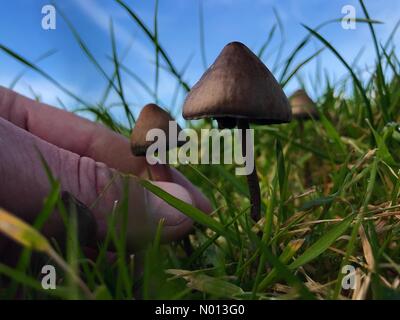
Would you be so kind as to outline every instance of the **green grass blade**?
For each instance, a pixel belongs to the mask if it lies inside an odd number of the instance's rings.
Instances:
[[[301,40],[286,60],[285,66],[279,78],[279,82],[281,83],[285,77],[291,65],[301,50],[309,41],[311,37],[311,35],[309,34]],[[340,23],[342,20],[342,18],[335,18],[337,19],[332,19],[322,23],[317,26],[314,30],[316,31],[330,24],[338,22]],[[382,22],[377,20],[370,20],[361,18],[357,18],[356,17],[355,22],[366,23],[370,22],[374,24],[382,24]]]
[[[389,122],[388,106],[389,108],[388,94],[388,90],[385,83],[381,61],[381,55],[373,24],[369,21],[370,19],[369,14],[367,10],[363,0],[358,0],[361,6],[365,16],[368,21],[367,23],[371,33],[376,54],[377,58],[377,86],[380,98],[381,98],[381,104],[380,104],[385,122]]]
[[[159,48],[158,27],[158,13],[159,1],[155,0],[154,17],[153,22],[154,32],[154,36],[155,56],[155,76],[154,91],[156,99],[156,103],[158,103],[158,97],[159,77]]]
[[[290,285],[297,289],[302,299],[310,299],[312,300],[316,298],[314,296],[299,278],[292,273],[291,268],[282,263],[278,257],[274,256],[268,247],[262,244],[262,251],[268,261],[272,264],[275,269],[277,273],[278,277],[285,279]]]
[[[322,114],[320,116],[320,120],[326,131],[328,138],[335,142],[336,145],[340,151],[343,155],[346,154],[346,148],[343,142],[339,133],[331,122]]]
[[[296,269],[299,267],[304,265],[309,262],[313,260],[328,249],[348,228],[354,219],[353,215],[350,215],[342,221],[336,225],[318,240],[311,246],[299,257],[292,263],[289,266],[290,269]]]
[[[56,49],[52,49],[39,56],[38,58],[33,61],[33,64],[36,64],[40,62],[57,53],[57,51]],[[25,74],[29,69],[26,69],[22,71],[13,79],[9,86],[9,89],[14,89],[14,88],[19,81]]]
[[[120,71],[120,65],[117,52],[115,37],[114,29],[112,20],[110,20],[110,33],[111,39],[112,55],[112,59],[114,63],[115,72],[118,86],[117,91],[121,99],[124,109],[125,115],[128,120],[130,127],[131,128],[132,128],[134,123],[135,123],[135,119],[127,103],[125,98],[123,86]],[[109,79],[109,83],[113,84],[113,80],[109,78],[107,75],[107,79]]]
[[[69,296],[69,291],[65,288],[58,285],[56,289],[52,290],[44,290],[40,282],[36,279],[29,276],[24,272],[19,271],[9,266],[0,263],[0,274],[4,275],[9,278],[14,280],[22,285],[26,288],[31,288],[40,293],[44,293],[49,296],[56,298],[67,299]],[[11,298],[15,299],[15,296],[11,296]]]
[[[219,234],[236,243],[237,241],[236,237],[233,234],[230,229],[226,229],[223,225],[195,207],[175,197],[166,192],[162,189],[157,186],[146,180],[140,180],[139,182],[142,186],[162,199],[166,202],[186,215],[198,223],[208,227],[218,234]]]
[[[163,48],[156,40],[154,34],[150,30],[139,17],[124,1],[120,0],[115,0],[129,15],[137,24],[140,28],[150,40],[153,43],[158,47],[159,52],[162,56],[167,64],[171,72],[179,81],[185,90],[188,91],[190,90],[190,86],[184,81],[169,57],[166,52]]]
[[[281,84],[282,88],[284,88],[287,84],[296,74],[299,70],[309,62],[311,61],[321,53],[324,49],[325,48],[322,48],[318,50],[313,54],[302,61],[297,65],[296,66],[288,76]]]
[[[42,76],[53,84],[62,91],[74,99],[78,102],[84,104],[84,105],[88,105],[88,103],[83,100],[61,84],[47,73],[33,63],[28,60],[15,52],[9,48],[1,44],[0,45],[0,50],[1,50],[10,56],[24,65],[40,74]]]
[[[262,59],[265,51],[269,45],[272,40],[276,30],[277,26],[277,24],[274,24],[271,28],[269,32],[266,40],[262,45],[257,54],[257,56],[261,59]]]
[[[350,66],[345,60],[331,44],[323,37],[316,31],[312,29],[305,25],[303,25],[307,30],[319,40],[327,47],[331,50],[334,55],[339,59],[349,72],[351,74],[354,81],[358,89],[363,98],[367,111],[368,117],[372,126],[374,126],[373,116],[372,109],[370,102],[362,85],[361,82]]]
[[[203,0],[198,0],[199,2],[199,23],[200,39],[200,43],[201,57],[204,70],[206,70],[208,66],[207,62],[205,44],[205,40],[204,23]]]
[[[15,241],[27,248],[41,252],[46,252],[50,249],[50,245],[46,238],[43,236],[35,229],[26,223],[22,220],[8,212],[0,208],[0,232]]]

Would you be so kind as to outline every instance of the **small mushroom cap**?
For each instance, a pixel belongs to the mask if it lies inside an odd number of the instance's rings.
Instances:
[[[305,90],[301,89],[293,93],[289,99],[292,109],[292,113],[294,118],[300,120],[307,120],[312,118],[316,119],[320,118],[314,102],[308,95]]]
[[[246,118],[249,122],[261,124],[283,123],[291,121],[291,109],[288,101],[281,87],[268,69],[254,53],[241,42],[232,42],[225,46],[215,61],[203,75],[200,80],[196,83],[187,96],[183,108],[183,118],[188,119],[213,118],[229,121]]]
[[[136,156],[145,156],[147,149],[155,141],[147,141],[146,138],[147,133],[152,129],[161,129],[165,133],[166,137],[167,145],[167,149],[170,149],[172,146],[169,140],[169,122],[174,120],[168,113],[157,105],[152,103],[145,105],[141,111],[134,127],[131,134],[131,147],[132,153]],[[177,135],[182,130],[177,123]],[[185,142],[177,141],[179,147],[181,145]]]

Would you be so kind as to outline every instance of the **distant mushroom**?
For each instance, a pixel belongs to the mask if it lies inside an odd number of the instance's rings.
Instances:
[[[304,121],[311,120],[311,119],[318,120],[319,116],[316,105],[312,99],[308,95],[304,89],[299,89],[292,94],[289,99],[291,105],[293,117],[294,119],[298,120],[299,124],[300,134],[300,139],[303,139],[304,125]],[[310,187],[312,184],[312,180],[310,167],[308,162],[306,162],[304,167],[305,185],[306,187]]]
[[[305,121],[310,119],[314,119],[319,120],[319,115],[314,102],[308,95],[304,89],[299,89],[292,94],[289,99],[291,105],[293,118],[300,121],[300,122]]]
[[[241,130],[249,129],[249,123],[262,124],[274,124],[291,122],[291,111],[288,100],[280,86],[269,70],[253,52],[243,44],[239,42],[231,42],[223,48],[222,52],[194,86],[186,98],[183,108],[183,118],[188,119],[213,118],[217,120],[220,129],[225,128],[231,129],[237,126]],[[251,206],[251,216],[255,222],[260,218],[261,205],[260,186],[255,168],[247,177]],[[246,145],[245,132],[242,131],[242,152],[245,156]]]
[[[177,139],[169,140],[169,125],[170,121],[175,121],[170,115],[170,114],[155,104],[152,103],[145,105],[141,111],[134,127],[131,134],[131,150],[134,156],[146,156],[146,152],[149,147],[154,141],[148,141],[146,138],[148,132],[153,129],[159,129],[165,133],[167,142],[166,151],[180,146],[185,142],[177,141]],[[182,130],[178,124],[176,124],[177,128],[177,136],[181,130]]]

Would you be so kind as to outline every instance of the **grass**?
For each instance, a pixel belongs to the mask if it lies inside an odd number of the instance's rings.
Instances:
[[[17,292],[24,298],[46,299],[56,297],[63,299],[85,298],[108,299],[209,299],[213,298],[244,299],[369,299],[400,298],[400,207],[399,200],[400,150],[399,114],[400,100],[400,64],[394,50],[393,38],[399,23],[382,45],[375,36],[374,25],[381,22],[371,19],[366,7],[360,0],[365,17],[357,20],[369,27],[376,54],[376,63],[366,77],[361,77],[362,69],[353,63],[346,61],[344,53],[339,53],[319,31],[329,23],[341,23],[337,18],[314,28],[304,26],[309,33],[294,48],[288,57],[280,59],[280,54],[272,69],[283,86],[295,79],[302,81],[299,72],[305,64],[318,57],[322,50],[329,50],[347,69],[348,75],[334,85],[328,80],[324,88],[319,87],[318,108],[321,120],[306,122],[300,137],[300,124],[295,121],[286,125],[262,127],[254,126],[256,142],[256,160],[261,186],[264,216],[256,225],[249,218],[249,203],[245,179],[234,176],[234,165],[182,165],[178,168],[212,200],[215,211],[209,216],[146,181],[139,181],[142,185],[196,221],[194,231],[185,240],[165,245],[160,244],[160,225],[156,236],[146,249],[131,256],[126,250],[124,232],[116,234],[113,227],[115,216],[126,215],[126,206],[122,205],[110,217],[108,234],[104,243],[99,244],[99,255],[94,261],[85,257],[77,244],[73,215],[64,212],[69,237],[65,253],[53,246],[51,251],[67,263],[65,279],[57,291],[45,291],[41,289],[38,273],[30,264],[32,247],[27,244],[17,268],[0,265],[0,272],[9,289],[0,291],[0,298],[13,298]],[[135,119],[124,93],[122,75],[128,75],[158,101],[159,74],[166,71],[176,78],[177,91],[187,92],[191,86],[183,80],[185,68],[179,71],[161,43],[157,31],[158,3],[156,3],[152,31],[123,0],[116,0],[135,24],[148,38],[155,51],[155,85],[145,84],[122,60],[118,54],[112,22],[110,28],[112,51],[110,57],[115,69],[111,76],[106,73],[72,25],[68,24],[83,52],[108,82],[100,102],[86,102],[63,86],[33,62],[0,43],[0,49],[43,76],[77,101],[79,111],[93,114],[99,122],[122,134],[128,135]],[[51,180],[53,187],[34,226],[38,231],[53,208],[62,208],[59,182]],[[112,89],[118,94],[121,103],[117,106],[125,112],[129,128],[116,121],[106,100]],[[342,290],[342,268],[350,263],[357,269],[355,290]],[[277,21],[266,36],[266,41],[257,52],[261,58],[269,48],[272,39],[278,31],[284,44],[283,27],[276,12]],[[314,54],[294,65],[296,59],[312,38],[321,45]],[[206,65],[204,17],[200,6],[200,40],[202,62]],[[106,249],[112,242],[116,250],[115,263],[108,263]],[[310,166],[312,185],[305,187],[304,166]],[[212,125],[205,123],[187,125],[198,129]],[[317,70],[314,80],[326,77],[321,70]]]

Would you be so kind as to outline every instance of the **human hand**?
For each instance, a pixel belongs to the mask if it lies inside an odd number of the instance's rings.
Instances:
[[[115,201],[122,199],[124,179],[122,173],[144,177],[149,169],[155,184],[176,197],[199,208],[206,213],[211,211],[210,203],[187,179],[176,170],[164,165],[148,165],[144,157],[134,157],[130,152],[129,140],[99,124],[91,122],[76,115],[29,99],[0,86],[0,206],[29,222],[33,222],[43,205],[44,199],[50,191],[50,185],[37,150],[43,155],[55,177],[60,181],[62,190],[67,191],[88,207],[94,204],[91,208],[97,224],[97,241],[103,241],[105,236],[107,216],[111,214]],[[141,187],[134,178],[129,178],[127,244],[132,250],[144,241],[151,238],[160,219],[164,219],[163,236],[164,242],[177,239],[185,235],[192,227],[191,220],[159,198]],[[49,237],[56,237],[63,233],[63,224],[58,214],[54,213],[44,227],[42,232]],[[0,253],[6,243],[0,237]]]

